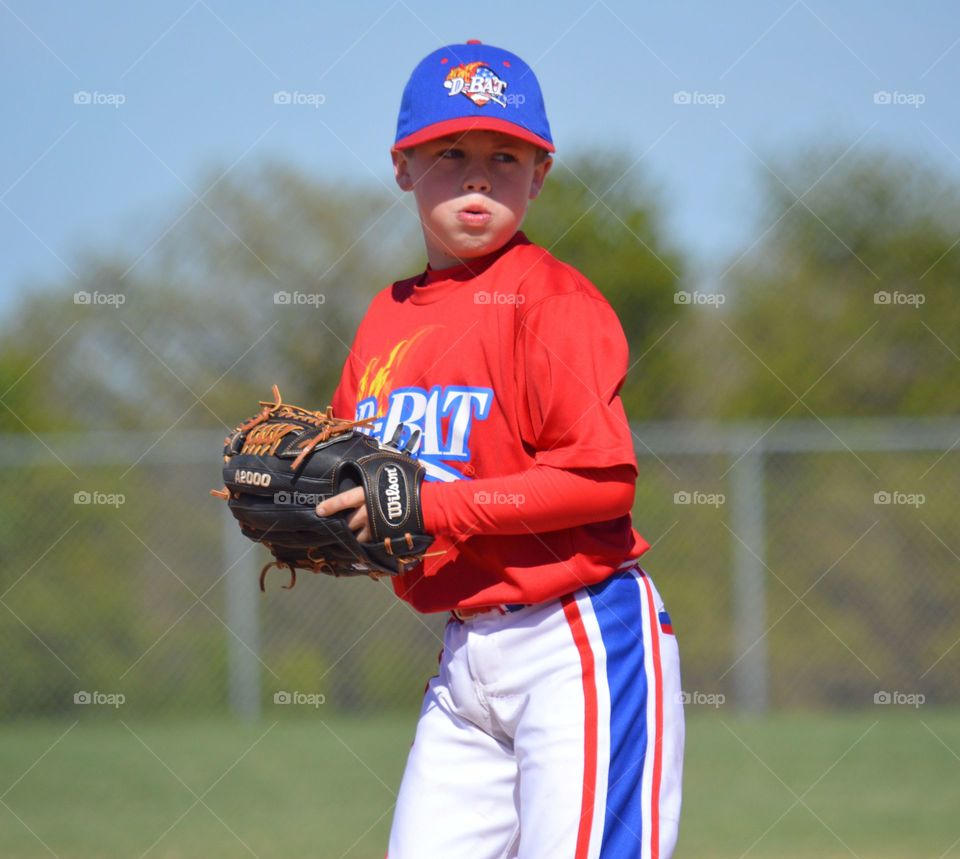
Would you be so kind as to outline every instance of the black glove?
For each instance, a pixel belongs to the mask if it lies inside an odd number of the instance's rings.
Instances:
[[[211,492],[227,501],[245,536],[268,547],[276,558],[261,571],[260,586],[264,590],[264,576],[273,565],[291,570],[289,588],[295,585],[297,568],[338,576],[394,574],[407,572],[421,562],[434,537],[424,533],[419,491],[425,474],[423,467],[405,451],[414,447],[420,431],[415,431],[404,446],[396,446],[403,429],[402,424],[387,446],[359,430],[373,420],[351,421],[335,418],[329,406],[324,413],[282,403],[278,388],[274,386],[274,403],[261,402],[262,412],[244,423],[225,439],[223,475],[225,489]],[[360,543],[348,526],[351,509],[322,518],[314,508],[325,499],[359,485],[364,487],[371,542]]]

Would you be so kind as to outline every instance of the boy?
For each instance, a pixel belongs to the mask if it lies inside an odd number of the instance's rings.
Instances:
[[[552,165],[554,148],[538,82],[527,64],[509,52],[472,41],[439,49],[417,65],[404,92],[392,155],[398,186],[414,193],[427,251],[427,270],[378,293],[360,325],[332,405],[337,416],[376,417],[372,433],[387,441],[400,423],[422,430],[416,454],[428,472],[421,494],[425,531],[437,537],[433,550],[445,550],[392,582],[397,594],[422,612],[450,612],[438,676],[429,682],[399,795],[389,842],[389,859],[581,859],[671,856],[677,836],[684,745],[677,643],[656,588],[636,560],[649,546],[630,525],[637,470],[631,435],[618,393],[627,370],[628,351],[621,325],[609,304],[588,280],[518,232],[529,201],[537,196]],[[348,521],[360,540],[370,540],[362,487],[322,502],[319,516],[357,508]]]

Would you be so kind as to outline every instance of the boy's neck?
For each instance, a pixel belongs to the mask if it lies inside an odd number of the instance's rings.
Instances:
[[[427,249],[428,265],[429,270],[436,272],[465,266],[469,268],[472,265],[479,264],[491,257],[501,252],[510,245],[515,242],[520,234],[519,230],[500,246],[475,257],[459,258],[447,255],[429,248]]]

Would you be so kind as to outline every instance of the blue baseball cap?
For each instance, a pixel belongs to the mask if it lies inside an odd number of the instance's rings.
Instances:
[[[408,148],[433,139],[472,130],[498,131],[529,142],[550,152],[555,151],[539,84],[531,68],[515,54],[471,39],[464,44],[449,45],[431,53],[416,66],[404,90],[398,120],[394,148]]]

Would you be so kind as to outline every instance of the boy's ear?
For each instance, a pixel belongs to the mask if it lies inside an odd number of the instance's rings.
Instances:
[[[396,181],[401,190],[406,191],[413,191],[413,182],[409,168],[409,161],[411,153],[403,150],[391,149],[391,155],[394,167]]]
[[[551,168],[553,163],[552,157],[548,156],[541,162],[536,164],[530,190],[529,199],[536,199],[542,189],[545,179]]]

